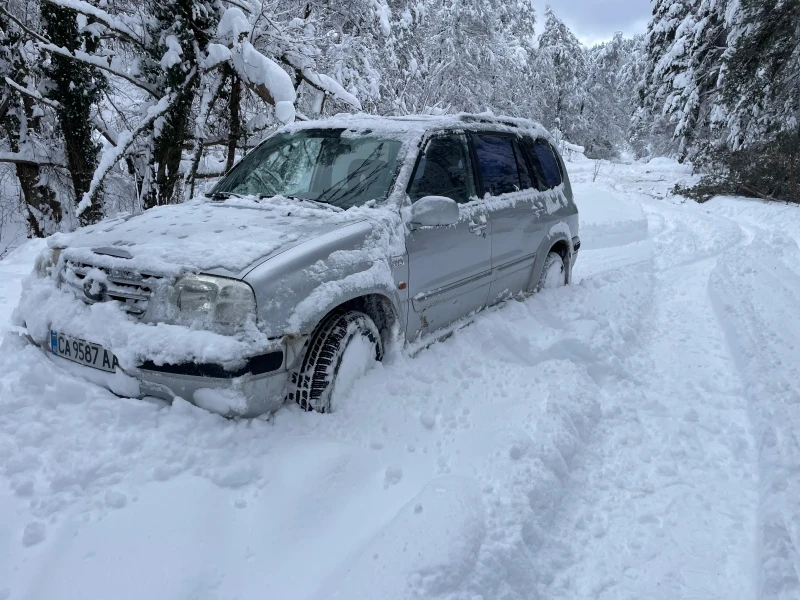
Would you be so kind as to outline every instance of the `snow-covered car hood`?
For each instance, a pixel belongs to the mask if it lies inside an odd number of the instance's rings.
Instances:
[[[233,275],[239,274],[258,261],[298,244],[349,224],[363,220],[372,209],[364,208],[336,212],[301,201],[279,198],[261,200],[236,198],[220,202],[198,199],[183,204],[157,207],[135,216],[127,214],[79,230],[70,234],[56,234],[49,239],[48,246],[55,248],[67,248],[67,258],[107,268],[132,267],[142,272],[168,276],[187,271],[199,272],[226,271]]]

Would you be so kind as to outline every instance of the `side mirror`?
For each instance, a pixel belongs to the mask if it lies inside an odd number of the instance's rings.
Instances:
[[[425,196],[412,205],[411,210],[411,224],[424,227],[429,226],[448,226],[456,224],[459,218],[459,208],[457,203],[450,198],[439,196]]]

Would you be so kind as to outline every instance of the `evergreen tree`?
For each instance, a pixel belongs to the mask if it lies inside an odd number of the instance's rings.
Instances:
[[[770,198],[789,199],[800,204],[800,60],[800,0],[741,0],[731,31],[731,49],[725,61],[724,100],[727,111],[729,132],[727,140],[734,156],[723,158],[733,179],[757,195]]]
[[[800,122],[800,0],[741,0],[731,32],[732,48],[725,62],[724,101],[728,108],[731,146],[736,149],[773,138],[780,134],[798,135]]]
[[[677,141],[679,156],[684,159],[697,151],[697,144],[712,137],[710,132],[712,111],[718,100],[721,58],[725,49],[726,39],[725,13],[726,3],[722,0],[699,0],[678,27],[673,47],[668,52],[667,57],[674,56],[673,62],[663,61],[664,74],[671,78],[672,90],[667,90],[662,112],[674,127],[673,136]]]
[[[585,112],[587,99],[586,87],[588,72],[585,49],[576,37],[562,21],[557,18],[549,6],[545,12],[545,26],[539,38],[539,50],[538,71],[541,78],[540,83],[546,104],[542,108],[542,114],[545,124],[559,130],[566,135],[569,140],[580,143],[586,132]]]
[[[674,151],[677,146],[673,139],[674,128],[664,116],[663,111],[666,99],[673,89],[673,80],[683,67],[676,63],[684,58],[684,47],[676,42],[679,28],[691,11],[692,6],[698,0],[655,0],[651,19],[646,36],[646,67],[643,80],[639,91],[639,107],[634,118],[632,136],[639,153],[656,154],[668,154]]]

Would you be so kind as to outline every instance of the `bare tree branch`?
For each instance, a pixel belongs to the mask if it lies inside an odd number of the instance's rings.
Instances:
[[[178,95],[175,91],[159,99],[157,104],[148,109],[146,117],[142,119],[133,131],[124,131],[119,134],[117,144],[105,152],[101,157],[100,164],[93,177],[89,188],[77,206],[76,215],[79,215],[91,205],[93,197],[112,168],[127,151],[139,135],[150,128],[156,120],[169,110]],[[197,75],[196,69],[191,69],[183,85],[188,85]]]
[[[11,101],[10,95],[5,95],[0,103],[0,123],[4,120],[10,106],[10,99]]]
[[[45,37],[29,28],[19,19],[12,14],[4,7],[0,4],[0,12],[16,23],[20,28],[37,41],[40,49],[94,66],[120,78],[124,79],[135,86],[146,91],[156,98],[157,96],[155,89],[149,85],[125,73],[114,68],[107,62],[100,58],[79,50],[71,52],[65,48],[60,47],[54,44]]]
[[[23,164],[32,165],[40,167],[53,167],[66,168],[66,165],[60,162],[47,159],[39,159],[26,154],[9,152],[0,152],[0,163]]]

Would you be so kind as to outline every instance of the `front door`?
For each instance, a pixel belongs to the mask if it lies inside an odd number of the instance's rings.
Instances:
[[[413,203],[426,196],[443,196],[451,198],[459,204],[460,216],[457,225],[445,227],[420,227],[408,232],[406,240],[409,264],[409,288],[410,306],[408,316],[407,336],[409,340],[432,333],[486,306],[492,276],[491,259],[491,225],[484,203],[477,199],[472,163],[466,137],[460,134],[449,133],[430,138],[420,156],[407,193]]]

